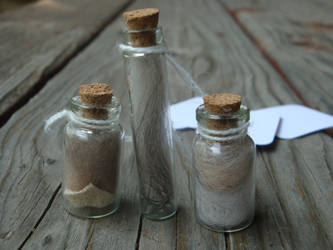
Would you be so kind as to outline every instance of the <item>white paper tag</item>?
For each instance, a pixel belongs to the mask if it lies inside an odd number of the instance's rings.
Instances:
[[[278,131],[277,136],[282,139],[293,139],[302,136],[328,128],[333,127],[333,116],[301,105],[293,104],[289,104],[270,108],[274,112],[281,117],[281,125]]]
[[[333,116],[306,107],[301,105],[293,104],[284,105],[255,110],[251,111],[250,116],[250,124],[248,133],[257,145],[266,145],[270,144],[274,141],[275,135],[282,139],[292,139],[327,128],[333,127]],[[202,97],[195,97],[175,104],[171,106],[170,111],[174,129],[179,130],[193,129],[197,128],[197,123],[195,113],[196,108],[203,103]]]
[[[256,145],[268,145],[272,143],[278,130],[280,121],[280,117],[279,115],[275,113],[269,112],[265,109],[260,109],[258,110],[250,111],[250,124],[248,129],[248,133],[251,138],[252,138]]]
[[[196,113],[196,109],[199,105],[203,104],[203,98],[201,97],[195,97],[172,105],[171,106],[170,111],[171,119],[173,123],[173,128],[177,130],[196,129],[197,127]]]

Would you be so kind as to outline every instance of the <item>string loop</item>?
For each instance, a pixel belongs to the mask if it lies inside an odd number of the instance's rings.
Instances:
[[[194,80],[189,72],[178,63],[177,62],[175,58],[168,51],[168,50],[167,46],[163,45],[152,46],[148,47],[134,47],[127,45],[121,43],[121,44],[118,45],[119,50],[123,52],[141,53],[146,54],[159,54],[157,53],[165,54],[167,60],[170,64],[178,73],[182,78],[187,85],[195,91],[197,95],[202,96],[208,95],[199,87],[199,84]]]

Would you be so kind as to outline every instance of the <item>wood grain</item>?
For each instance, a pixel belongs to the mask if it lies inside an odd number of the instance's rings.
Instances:
[[[4,0],[0,2],[0,13],[3,12],[8,11],[12,11],[16,9],[20,8],[26,5],[26,4],[30,4],[36,1],[37,0]]]
[[[253,248],[270,249],[310,249],[320,243],[323,249],[332,247],[331,237],[332,217],[329,211],[333,208],[330,203],[331,191],[326,194],[324,199],[316,199],[317,195],[324,195],[317,188],[319,182],[323,190],[332,190],[331,165],[332,156],[322,153],[333,147],[331,139],[325,135],[314,135],[293,141],[279,141],[271,148],[264,150],[258,154],[257,200],[257,216],[254,225],[247,230],[236,234],[227,234],[227,245],[232,249]],[[173,29],[169,31],[173,35],[167,37],[169,46],[175,54],[179,53],[178,59],[189,69],[199,82],[204,91],[209,93],[218,92],[233,92],[245,96],[246,102],[251,108],[257,108],[279,104],[300,102],[273,67],[266,60],[232,19],[225,11],[223,6],[213,2],[209,2],[203,7],[200,1],[191,1],[191,3],[183,2],[183,9],[192,9],[190,16],[180,9],[167,21]],[[180,227],[189,221],[179,214],[177,218],[177,238],[183,232]],[[270,165],[268,161],[263,161],[264,157],[271,160],[275,158],[275,165]],[[187,146],[190,152],[191,138],[181,146]],[[303,165],[307,165],[311,172],[305,171],[295,171],[304,169]],[[177,239],[177,245],[190,242]],[[291,153],[290,146],[294,151],[302,147],[302,151]],[[278,179],[282,184],[277,185],[274,179]],[[185,23],[178,27],[177,23]],[[321,173],[326,173],[327,178]],[[304,159],[304,153],[308,156]]]
[[[333,86],[332,82],[333,76],[331,68],[333,61],[333,2],[325,0],[311,1],[312,0],[280,1],[252,1],[242,0],[238,1],[228,0],[223,0],[227,7],[229,12],[240,25],[269,62],[277,71],[283,79],[300,98],[303,99],[303,103],[326,112],[332,113],[333,107]]]
[[[218,234],[200,227],[194,220],[191,191],[191,143],[194,135],[193,131],[175,133],[176,173],[176,188],[179,199],[179,212],[173,219],[162,222],[154,222],[143,219],[141,228],[136,196],[137,190],[136,178],[132,158],[128,157],[123,183],[123,206],[118,213],[104,220],[90,221],[67,217],[63,209],[59,194],[51,201],[61,181],[61,153],[56,150],[56,140],[47,143],[42,133],[42,123],[49,115],[65,106],[79,84],[94,81],[108,81],[112,78],[116,94],[121,100],[123,107],[122,121],[129,132],[127,93],[121,56],[114,48],[120,29],[120,19],[116,19],[96,40],[74,59],[60,72],[26,105],[12,116],[6,125],[1,129],[0,138],[1,143],[0,154],[1,168],[0,177],[0,249],[16,248],[27,238],[24,246],[28,249],[44,248],[99,249],[110,247],[118,249],[285,249],[331,249],[333,245],[333,222],[332,218],[333,170],[333,143],[331,137],[320,133],[291,141],[278,140],[271,146],[257,149],[257,206],[255,223],[247,230],[233,234]],[[167,3],[161,2],[153,4],[161,10],[161,24],[164,28],[170,50],[193,75],[205,92],[233,92],[244,96],[247,104],[252,109],[286,103],[301,103],[277,72],[243,32],[218,1],[183,1],[179,6],[174,0]],[[169,86],[171,103],[194,96],[194,91],[180,80],[174,70],[169,68]],[[129,9],[151,6],[153,2],[141,0]]]
[[[58,148],[62,140],[56,136],[48,138],[43,132],[44,121],[51,115],[65,107],[70,99],[76,92],[79,85],[88,82],[108,82],[112,79],[111,87],[116,91],[116,95],[121,99],[125,111],[127,102],[127,91],[124,84],[121,56],[116,47],[116,43],[120,32],[120,23],[115,26],[111,26],[108,32],[104,33],[99,43],[78,57],[55,78],[48,82],[47,86],[26,105],[19,111],[14,114],[5,126],[1,130],[0,136],[1,146],[0,201],[0,249],[6,249],[17,248],[29,235],[31,231],[38,232],[34,227],[43,215],[53,195],[61,182],[62,162],[62,152]],[[61,247],[60,236],[65,242],[72,224],[80,224],[70,230],[78,230],[82,226],[82,234],[86,236],[88,224],[85,220],[80,221],[64,216],[65,212],[62,208],[47,211],[44,219],[49,222],[42,227],[48,228],[50,233],[60,230],[68,230],[68,234],[58,233],[54,236],[57,240],[52,242],[57,246]],[[135,244],[139,222],[139,211],[135,209],[135,214],[131,217],[123,214],[121,218],[126,222],[122,228],[118,223],[104,227],[103,234],[98,223],[95,230],[99,230],[99,235],[109,236],[109,226],[114,225],[113,227],[127,235],[121,242],[115,234],[115,245]],[[136,178],[130,176],[124,184],[134,192]],[[125,199],[129,207],[139,207],[133,204],[133,193],[126,192]],[[128,132],[129,124],[127,116],[122,115],[123,123]],[[60,224],[47,220],[49,216],[60,219]],[[41,239],[32,238],[41,243],[45,234],[40,233]],[[104,243],[92,239],[95,245]],[[129,233],[129,229],[134,230],[133,234]],[[95,55],[103,55],[101,58]],[[27,245],[31,246],[30,240]],[[127,222],[132,226],[127,226]]]
[[[92,40],[112,19],[130,0],[118,0],[114,1],[102,0],[97,3],[87,0],[40,0],[35,3],[30,4],[15,11],[11,11],[0,14],[0,55],[0,118],[3,114],[7,119],[11,111],[16,109],[29,99],[29,95],[37,92],[45,83],[45,82],[64,66],[69,60]]]
[[[47,214],[31,237],[24,246],[24,249],[108,249],[134,249],[139,223],[138,198],[135,191],[138,185],[136,181],[137,177],[132,146],[129,142],[126,142],[124,160],[121,171],[121,184],[120,186],[122,198],[120,209],[113,215],[103,219],[91,220],[87,220],[79,219],[69,215],[64,209],[63,203],[63,199],[59,193],[56,198]]]

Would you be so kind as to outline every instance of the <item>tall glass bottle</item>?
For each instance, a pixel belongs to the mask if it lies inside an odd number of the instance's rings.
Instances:
[[[127,26],[128,30],[124,31],[124,44],[127,49],[122,50],[126,69],[126,77],[128,86],[131,108],[131,122],[137,166],[140,184],[140,201],[142,214],[149,219],[158,220],[168,219],[176,213],[176,203],[173,184],[173,170],[174,166],[173,153],[172,128],[169,117],[168,89],[167,84],[165,58],[163,51],[158,49],[165,47],[162,30],[156,27],[158,19],[158,9],[143,9],[124,13],[123,16]]]

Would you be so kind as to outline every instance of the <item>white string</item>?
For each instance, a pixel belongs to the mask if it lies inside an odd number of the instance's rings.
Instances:
[[[143,47],[134,47],[127,45],[123,44],[119,44],[119,49],[124,52],[125,51],[135,53],[142,53],[146,54],[159,53],[164,53],[169,63],[173,66],[184,81],[189,87],[195,91],[197,95],[203,96],[208,95],[200,87],[198,83],[194,80],[189,72],[177,62],[173,56],[169,53],[167,47],[159,45],[157,46]],[[214,134],[218,136],[223,136],[232,134],[236,134],[236,135],[224,137],[219,137],[209,136],[210,130],[199,126],[198,129],[199,132],[203,132],[202,135],[208,139],[219,141],[225,141],[234,139],[238,138],[242,136],[242,134],[237,134],[248,127],[249,123],[248,122],[237,128],[229,129],[225,131],[221,130],[222,131],[215,131]]]
[[[167,59],[170,63],[177,71],[184,81],[187,84],[193,89],[197,92],[196,93],[200,95],[200,96],[204,96],[207,95],[199,86],[199,84],[194,80],[189,72],[179,64],[177,63],[175,59],[170,53],[166,53],[166,57]]]
[[[198,126],[203,128],[201,130],[207,133],[210,133],[215,135],[219,135],[223,136],[231,134],[235,134],[239,132],[244,129],[245,129],[249,126],[249,122],[247,122],[242,125],[242,126],[235,128],[231,128],[227,130],[212,130],[205,128],[201,126]]]
[[[147,54],[162,53],[166,53],[167,51],[167,47],[162,45],[153,46],[145,47],[134,47],[127,45],[123,44],[119,44],[118,47],[122,52],[142,53]]]
[[[51,132],[51,130],[50,128],[52,125],[53,124],[60,119],[65,118],[69,118],[71,112],[70,111],[65,109],[65,110],[60,111],[48,118],[45,122],[44,128],[45,132]]]
[[[189,72],[178,63],[177,62],[173,56],[169,53],[167,47],[162,45],[146,47],[133,47],[128,45],[122,44],[117,45],[122,52],[127,51],[125,52],[140,53],[148,54],[161,53],[165,53],[165,55],[169,63],[175,68],[178,73],[182,78],[187,85],[193,89],[198,95],[203,96],[207,95],[199,86],[199,84],[194,80]]]
[[[58,112],[50,117],[45,121],[44,130],[45,132],[49,133],[52,131],[51,126],[59,120],[65,118],[70,121],[74,121],[82,125],[87,125],[87,124],[92,128],[103,128],[110,127],[110,120],[96,120],[86,119],[82,117],[76,116],[73,112],[66,109],[63,110]]]
[[[211,130],[203,127],[199,125],[198,128],[198,132],[199,132],[201,136],[210,140],[219,141],[226,141],[235,139],[239,138],[244,135],[241,133],[240,132],[247,129],[249,125],[249,122],[248,122],[237,128],[233,128],[226,130],[221,130],[215,131],[217,130]],[[215,135],[213,136],[207,135],[209,134],[209,133]],[[231,134],[236,134],[231,136],[226,136]],[[218,136],[224,136],[226,137],[216,137]]]

